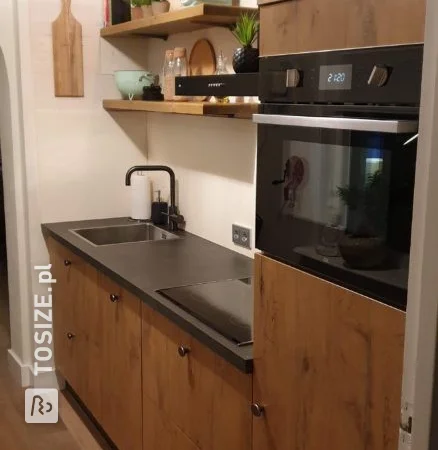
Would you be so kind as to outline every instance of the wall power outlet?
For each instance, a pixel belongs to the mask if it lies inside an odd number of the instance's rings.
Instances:
[[[251,249],[251,230],[252,229],[241,226],[234,224],[232,226],[232,239],[233,243],[239,246],[249,249]]]

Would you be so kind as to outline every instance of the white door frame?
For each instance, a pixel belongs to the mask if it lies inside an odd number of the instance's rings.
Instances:
[[[431,436],[432,424],[432,397],[435,385],[438,381],[434,379],[436,352],[438,305],[438,4],[437,0],[427,0],[427,7],[421,107],[420,116],[420,135],[418,144],[411,253],[407,313],[403,383],[403,401],[413,405],[412,450],[436,450],[438,446],[436,424],[435,433]],[[410,447],[400,446],[401,450]]]

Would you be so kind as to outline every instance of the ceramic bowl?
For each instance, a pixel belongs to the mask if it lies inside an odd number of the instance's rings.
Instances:
[[[128,71],[115,71],[115,79],[117,87],[119,91],[122,95],[123,99],[127,99],[132,100],[137,99],[141,99],[143,92],[143,88],[151,86],[154,82],[155,76],[151,73],[147,71],[135,70]]]

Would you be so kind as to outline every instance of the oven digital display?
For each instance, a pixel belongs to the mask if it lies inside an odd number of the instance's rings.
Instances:
[[[350,90],[352,85],[352,67],[351,63],[350,65],[332,65],[320,66],[319,90]]]

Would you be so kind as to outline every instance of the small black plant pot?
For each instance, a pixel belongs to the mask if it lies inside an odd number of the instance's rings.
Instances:
[[[387,256],[387,249],[384,240],[378,237],[354,237],[356,236],[346,234],[339,243],[339,250],[342,257],[351,268],[360,269],[370,269],[379,267],[383,264]]]
[[[233,57],[233,68],[236,73],[253,73],[259,71],[259,51],[257,48],[249,47],[243,47],[235,50]]]

